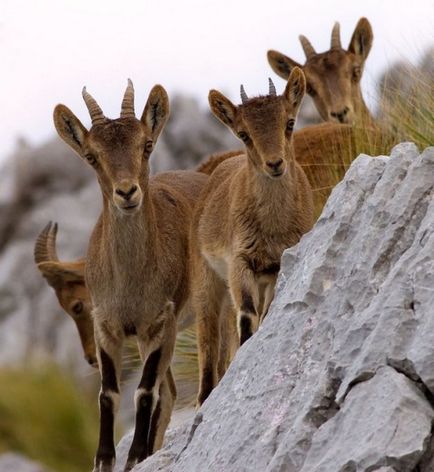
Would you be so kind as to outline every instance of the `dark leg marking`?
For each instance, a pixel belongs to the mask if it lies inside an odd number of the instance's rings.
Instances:
[[[199,405],[202,405],[208,397],[212,391],[215,385],[214,384],[212,369],[211,365],[207,364],[203,370],[202,375],[201,388],[199,393],[198,400]]]
[[[102,349],[100,349],[101,362],[102,366],[102,388],[103,392],[107,391],[111,391],[119,393],[119,387],[118,389],[116,374],[114,364],[112,360],[106,352]]]
[[[252,334],[252,329],[250,317],[242,315],[240,321],[240,345],[241,345],[251,337],[253,333]]]
[[[247,291],[243,290],[242,291],[241,295],[242,297],[242,301],[240,309],[244,312],[251,313],[252,315],[256,315],[256,312],[252,296]]]
[[[114,403],[108,392],[119,392],[114,364],[109,355],[102,349],[100,349],[102,376],[101,382],[102,384],[102,390],[99,397],[100,415],[100,430],[99,443],[96,456],[96,464],[111,464],[115,457],[114,432]]]
[[[156,383],[158,365],[161,358],[161,350],[159,349],[151,353],[146,362],[143,371],[142,377],[140,382],[138,388],[147,391],[138,398],[136,416],[134,437],[128,455],[128,459],[127,463],[141,462],[152,453],[152,446],[151,441],[155,441],[155,431],[154,438],[150,438],[151,421],[153,402],[152,390]]]

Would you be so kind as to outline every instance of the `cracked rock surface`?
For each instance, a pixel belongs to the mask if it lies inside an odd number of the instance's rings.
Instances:
[[[335,188],[317,224],[297,245],[284,253],[274,301],[261,328],[238,352],[226,375],[200,410],[194,434],[190,434],[192,421],[170,433],[166,447],[134,469],[141,472],[233,472],[253,471],[282,472],[434,472],[433,406],[434,400],[434,147],[419,153],[415,146],[406,143],[395,147],[390,157],[373,158],[362,155],[353,163],[344,180]]]

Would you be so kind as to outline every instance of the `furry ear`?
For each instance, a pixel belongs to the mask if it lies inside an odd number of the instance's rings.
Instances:
[[[141,120],[148,130],[154,142],[158,139],[159,135],[163,128],[169,116],[169,99],[166,90],[160,85],[155,85],[152,89],[150,93],[142,115]]]
[[[348,49],[348,51],[353,53],[361,57],[365,61],[369,53],[372,46],[373,40],[373,33],[372,28],[369,22],[366,18],[361,18],[358,22],[351,39]]]
[[[55,107],[53,116],[55,127],[60,137],[82,157],[83,157],[83,149],[84,141],[88,133],[87,129],[83,125],[70,109],[64,105],[60,104]]]
[[[49,284],[51,286],[55,288],[66,284],[67,283],[85,283],[84,275],[85,263],[83,262],[69,262],[49,261],[37,264],[37,266],[40,271]]]
[[[294,67],[289,77],[283,96],[289,101],[290,105],[294,108],[294,112],[297,112],[303,98],[305,94],[306,88],[306,82],[304,74],[302,70],[298,67]]]
[[[234,126],[237,108],[232,102],[217,90],[212,90],[209,92],[208,99],[209,103],[212,113],[222,122],[230,128],[233,129]]]
[[[302,68],[302,65],[291,59],[285,55],[277,51],[273,50],[269,50],[267,53],[267,58],[270,65],[274,72],[282,78],[287,80],[293,68],[296,67]]]

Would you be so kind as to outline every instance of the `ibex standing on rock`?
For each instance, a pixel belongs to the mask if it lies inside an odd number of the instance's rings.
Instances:
[[[305,91],[305,79],[302,71],[295,67],[290,76],[283,95],[278,96],[270,79],[269,96],[248,99],[242,86],[241,91],[242,105],[236,106],[218,91],[212,90],[209,95],[211,111],[245,143],[245,154],[228,158],[219,164],[212,173],[197,205],[193,222],[191,242],[194,274],[192,279],[193,305],[197,318],[200,374],[200,388],[197,403],[202,404],[218,381],[218,372],[220,321],[220,307],[228,288],[237,314],[240,343],[245,342],[256,330],[271,301],[283,251],[298,242],[301,236],[311,228],[313,223],[313,209],[311,188],[293,153],[292,137],[296,116]]]
[[[283,54],[273,50],[268,51],[268,60],[273,70],[280,76],[286,80],[294,67],[301,67],[306,77],[307,85],[307,92],[312,98],[322,118],[326,121],[333,121],[341,123],[372,125],[373,119],[363,99],[360,84],[365,62],[372,46],[373,34],[369,21],[365,18],[361,18],[356,27],[349,44],[348,50],[344,50],[341,45],[339,22],[335,24],[332,32],[330,49],[323,53],[317,53],[307,38],[303,34],[299,37],[307,60],[303,66]]]
[[[103,196],[103,210],[91,237],[87,255],[85,276],[92,302],[96,344],[102,384],[99,400],[100,408],[100,438],[95,460],[94,472],[112,472],[115,464],[114,420],[119,401],[121,358],[123,341],[126,336],[136,335],[140,353],[144,363],[143,374],[135,396],[136,410],[136,427],[125,470],[129,470],[161,446],[165,430],[169,421],[176,393],[170,366],[175,341],[177,316],[187,299],[189,283],[189,249],[188,236],[194,204],[207,178],[204,174],[186,171],[168,172],[158,177],[149,179],[149,157],[169,114],[168,96],[159,84],[152,89],[140,120],[135,117],[133,87],[130,80],[123,99],[120,118],[112,120],[105,117],[97,102],[83,89],[83,96],[93,122],[89,132],[65,105],[58,105],[54,111],[55,126],[61,138],[95,169]]]

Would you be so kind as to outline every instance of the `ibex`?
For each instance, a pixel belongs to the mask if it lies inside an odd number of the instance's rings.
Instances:
[[[85,359],[92,367],[97,367],[97,361],[95,348],[93,324],[91,316],[91,311],[92,307],[89,294],[86,286],[84,277],[85,263],[85,259],[69,262],[63,262],[58,259],[56,248],[57,225],[50,222],[42,231],[39,235],[36,241],[34,251],[34,257],[38,268],[49,285],[54,288],[58,300],[63,309],[68,313],[75,323],[80,337]]]
[[[292,144],[292,134],[298,109],[305,92],[305,78],[300,68],[293,68],[283,95],[277,95],[271,80],[269,95],[250,99],[241,86],[242,105],[236,106],[217,90],[210,91],[209,101],[212,112],[242,140],[246,148],[244,154],[228,158],[219,164],[211,174],[197,204],[192,225],[191,244],[193,264],[192,293],[193,306],[197,317],[200,381],[198,404],[202,404],[218,381],[219,338],[221,303],[229,290],[237,315],[240,344],[244,343],[255,331],[266,312],[274,294],[274,287],[280,265],[280,259],[284,249],[297,243],[302,235],[310,229],[313,223],[312,193],[306,177],[295,159]]]
[[[97,103],[84,88],[83,96],[92,120],[92,126],[89,131],[65,105],[57,105],[54,111],[54,122],[60,137],[95,169],[103,198],[103,210],[91,236],[86,261],[85,280],[92,299],[96,346],[102,384],[99,397],[100,411],[100,437],[95,459],[94,472],[112,472],[115,463],[114,420],[119,400],[119,381],[122,347],[125,336],[136,335],[140,353],[144,363],[143,374],[135,396],[136,410],[136,426],[125,469],[130,470],[160,446],[173,407],[175,391],[170,365],[176,334],[176,318],[186,302],[189,286],[189,230],[194,204],[206,180],[206,175],[188,171],[168,172],[158,178],[149,178],[149,157],[168,117],[169,107],[167,94],[162,86],[156,85],[151,91],[140,120],[135,117],[133,87],[130,80],[122,102],[120,118],[111,120],[105,117]]]
[[[373,33],[369,21],[365,18],[361,18],[354,31],[347,50],[343,49],[341,44],[339,23],[335,23],[331,37],[331,48],[323,53],[317,53],[307,38],[303,34],[299,36],[307,61],[302,65],[281,53],[271,50],[267,52],[268,61],[272,68],[278,75],[286,80],[294,67],[302,67],[307,83],[307,92],[312,98],[323,120],[352,124],[373,125],[373,119],[364,101],[361,90],[360,83],[365,63],[371,48],[373,40]]]

